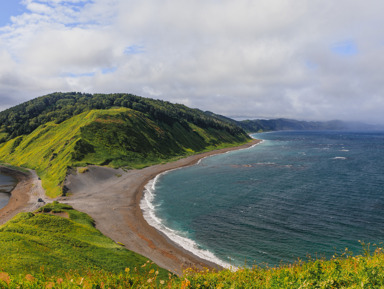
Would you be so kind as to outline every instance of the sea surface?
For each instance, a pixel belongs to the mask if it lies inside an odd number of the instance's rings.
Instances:
[[[7,205],[8,202],[10,197],[10,193],[16,184],[17,182],[17,180],[9,176],[0,174],[0,209]]]
[[[378,245],[384,241],[384,132],[293,132],[254,133],[253,137],[264,141],[249,149],[235,151],[203,159],[198,165],[171,171],[161,175],[149,183],[141,205],[148,222],[165,233],[172,239],[196,254],[222,265],[232,266],[275,265],[294,262],[300,259],[323,257],[329,258],[336,254],[340,255],[347,249],[357,254],[363,253],[360,241]]]

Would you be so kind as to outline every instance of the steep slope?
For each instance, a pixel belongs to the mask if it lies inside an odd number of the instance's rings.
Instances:
[[[35,169],[42,180],[43,185],[48,195],[54,197],[62,194],[62,184],[70,167],[85,166],[89,164],[106,165],[116,167],[139,168],[169,160],[174,158],[223,146],[227,146],[247,142],[249,138],[241,129],[225,129],[226,125],[215,121],[213,126],[203,122],[199,125],[181,119],[160,117],[156,118],[150,114],[127,108],[116,108],[112,109],[86,111],[70,118],[60,123],[48,122],[41,125],[27,135],[21,135],[0,144],[0,160],[13,165]]]

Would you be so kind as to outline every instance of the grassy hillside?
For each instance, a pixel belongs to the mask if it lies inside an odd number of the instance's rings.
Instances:
[[[52,121],[44,123],[28,134],[18,136],[0,144],[0,161],[6,163],[36,170],[41,179],[48,196],[54,197],[62,194],[62,184],[65,178],[69,167],[78,166],[85,166],[89,164],[104,165],[115,167],[140,168],[190,154],[227,146],[243,143],[249,140],[248,136],[239,128],[232,128],[223,123],[214,120],[205,122],[201,119],[194,122],[189,122],[184,119],[178,120],[158,114],[158,119],[149,113],[145,113],[129,108],[121,107],[119,108],[92,110],[83,112],[58,123]],[[176,110],[171,104],[166,104]]]
[[[171,126],[177,122],[184,126],[190,123],[202,128],[212,128],[217,130],[226,131],[235,135],[243,132],[237,125],[219,119],[212,113],[209,115],[197,109],[192,109],[180,104],[173,104],[169,102],[140,97],[130,94],[87,94],[71,92],[72,93],[55,93],[37,98],[0,112],[0,143],[7,141],[22,135],[28,135],[40,126],[50,122],[58,124],[84,112],[103,109],[104,110],[121,107],[128,108],[143,113],[155,122],[165,123]]]
[[[103,235],[94,228],[92,219],[86,214],[73,210],[70,206],[57,203],[53,203],[41,208],[34,213],[21,213],[7,223],[0,227],[0,245],[1,249],[0,260],[0,270],[12,274],[34,274],[43,270],[46,274],[53,274],[59,271],[66,272],[73,270],[80,272],[87,270],[104,270],[116,273],[122,272],[127,268],[139,268],[148,261],[145,257],[127,250]],[[168,272],[162,269],[158,269],[162,276],[168,276]]]

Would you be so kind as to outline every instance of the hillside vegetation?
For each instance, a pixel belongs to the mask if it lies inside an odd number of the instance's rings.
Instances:
[[[63,193],[62,185],[70,167],[83,166],[91,164],[116,167],[139,168],[207,150],[240,144],[249,141],[248,135],[240,128],[232,124],[221,121],[198,110],[179,105],[124,94],[104,95],[91,95],[74,93],[66,94],[57,93],[33,100],[0,113],[1,126],[0,131],[0,161],[14,165],[34,169],[41,178],[47,195],[54,197]]]
[[[138,269],[127,269],[121,273],[115,273],[90,270],[85,272],[71,271],[63,273],[47,274],[43,272],[11,274],[5,271],[0,273],[0,287],[9,288],[206,288],[229,288],[326,288],[384,288],[384,256],[380,247],[373,252],[366,251],[364,256],[354,256],[347,251],[343,256],[334,258],[330,260],[312,260],[305,262],[299,261],[294,264],[270,268],[266,267],[241,268],[234,272],[227,269],[219,272],[209,271],[196,272],[192,269],[188,270],[180,277],[169,275],[165,277],[156,268],[150,267],[150,263],[145,263]]]
[[[116,273],[122,272],[127,268],[133,269],[138,268],[147,263],[148,259],[140,255],[125,249],[100,233],[93,225],[93,221],[88,215],[72,209],[70,206],[54,202],[41,208],[33,213],[21,213],[7,223],[0,227],[0,245],[1,249],[0,260],[0,270],[12,274],[35,274],[43,271],[47,274],[55,274],[59,271],[66,272],[72,271],[85,272],[89,270],[103,270]],[[168,272],[163,269],[158,269],[162,276],[168,276]]]

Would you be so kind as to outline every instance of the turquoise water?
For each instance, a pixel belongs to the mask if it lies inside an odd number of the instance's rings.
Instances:
[[[253,135],[255,138],[264,139],[262,143],[252,148],[220,155],[204,159],[197,165],[182,169],[172,171],[159,177],[149,185],[142,204],[147,220],[176,241],[193,252],[223,265],[228,264],[236,266],[267,264],[271,266],[295,261],[299,258],[306,259],[308,255],[322,257],[330,257],[336,253],[340,254],[347,248],[356,253],[362,252],[359,240],[378,244],[384,240],[384,132],[274,132]]]
[[[10,197],[10,191],[12,190],[16,183],[16,180],[13,178],[12,177],[0,174],[0,209],[4,207],[8,202]]]

